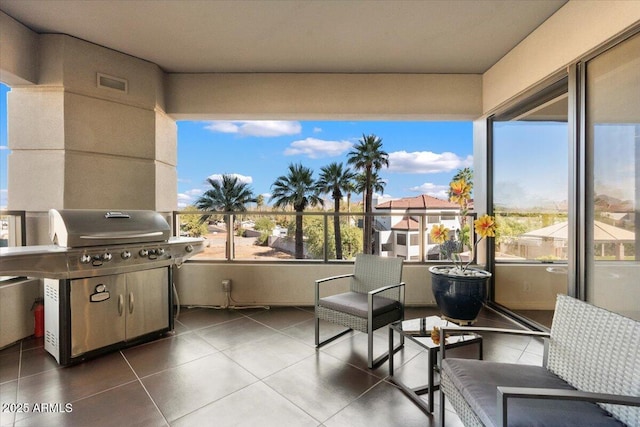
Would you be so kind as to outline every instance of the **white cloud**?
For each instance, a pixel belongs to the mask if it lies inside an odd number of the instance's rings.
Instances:
[[[0,145],[0,150],[9,150],[9,147],[5,145]]]
[[[194,204],[195,200],[203,194],[205,190],[198,188],[193,188],[195,189],[188,190],[182,193],[178,193],[177,198],[178,204],[178,208],[182,209],[186,207]]]
[[[229,133],[234,133],[243,136],[266,137],[274,137],[299,134],[303,128],[298,121],[273,121],[261,120],[259,121],[211,121],[205,128],[214,132]]]
[[[448,172],[464,168],[473,166],[473,157],[470,155],[465,158],[461,158],[456,154],[451,152],[435,153],[427,151],[415,152],[398,151],[389,153],[389,171],[399,173],[437,173]]]
[[[393,199],[393,198],[394,197],[389,194],[381,194],[377,192],[374,192],[373,194],[373,198],[382,198],[390,200]]]
[[[0,189],[0,209],[5,209],[7,208],[8,200],[8,190],[6,189]]]
[[[226,175],[230,175],[236,177],[240,183],[250,184],[253,182],[253,178],[250,176],[245,176],[240,174],[232,173],[230,174],[224,174]],[[214,181],[222,182],[222,174],[213,174],[208,177],[208,178]]]
[[[314,127],[313,130],[314,133],[318,133],[322,132],[322,129],[319,127]]]
[[[424,183],[422,185],[410,188],[410,191],[417,192],[417,193],[430,195],[430,196],[445,200],[448,200],[448,195],[449,185],[441,185],[430,183]]]
[[[206,126],[205,125],[205,129],[210,130],[214,132],[227,133],[239,133],[239,126],[235,122],[225,121],[215,121]]]
[[[203,189],[193,189],[187,191],[183,193],[178,193],[177,198],[177,204],[179,209],[183,209],[188,206],[192,205],[199,196],[203,193]]]
[[[353,144],[348,141],[330,141],[311,138],[308,138],[292,142],[289,147],[284,151],[284,155],[290,156],[293,155],[304,155],[310,158],[335,157],[339,156],[350,149]]]

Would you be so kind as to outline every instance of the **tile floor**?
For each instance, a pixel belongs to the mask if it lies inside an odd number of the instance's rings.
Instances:
[[[351,333],[317,351],[314,347],[313,309],[309,307],[282,307],[269,310],[220,310],[197,308],[183,309],[176,323],[175,333],[156,341],[109,354],[72,367],[60,368],[52,357],[44,351],[41,339],[28,338],[0,352],[0,426],[7,426],[259,426],[386,426],[435,426],[440,403],[436,393],[436,411],[428,417],[389,381],[387,363],[374,370],[366,369],[366,334]],[[541,363],[543,346],[538,340],[513,336],[484,335],[484,359],[534,364]],[[413,344],[408,343],[395,357],[395,374],[411,387],[426,382],[426,354]],[[477,326],[515,327],[513,323],[486,308],[481,313]],[[434,307],[408,308],[406,319],[438,314]],[[382,352],[388,346],[388,331],[384,328],[376,331],[375,352]],[[6,412],[13,403],[29,405],[29,413]],[[462,425],[453,411],[447,414],[447,426]],[[34,411],[36,403],[48,403],[55,412]],[[321,331],[329,335],[333,326],[323,323]],[[476,350],[469,346],[470,358]]]

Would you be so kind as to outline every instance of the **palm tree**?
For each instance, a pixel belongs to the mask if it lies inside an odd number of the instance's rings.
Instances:
[[[257,202],[250,187],[247,183],[239,182],[238,177],[230,174],[223,174],[221,180],[207,178],[207,182],[213,187],[206,191],[195,203],[196,208],[209,211],[234,212],[245,212],[247,204]],[[200,222],[205,222],[212,214],[205,214],[201,216]],[[225,213],[225,221],[228,227],[229,216]]]
[[[343,164],[334,162],[326,166],[321,168],[321,173],[317,183],[318,189],[321,193],[331,193],[334,203],[334,229],[335,241],[336,259],[343,259],[342,246],[342,242],[340,226],[340,217],[338,214],[340,211],[340,202],[343,196],[343,192],[349,192],[355,175],[349,168],[343,169]]]
[[[372,193],[383,193],[386,185],[386,182],[379,176],[378,172],[372,173],[371,181]],[[366,178],[364,174],[358,174],[355,178],[355,185],[354,189],[356,192],[364,194],[366,182]]]
[[[371,241],[372,235],[372,217],[366,214],[372,213],[373,179],[373,174],[379,170],[384,166],[388,166],[388,154],[382,150],[382,139],[372,134],[368,135],[363,135],[363,137],[348,155],[348,164],[353,165],[355,168],[364,172],[365,185],[363,189],[365,197],[365,212],[363,236],[363,241],[364,253],[372,253]]]
[[[355,181],[350,181],[345,188],[345,190],[347,194],[347,212],[350,213],[351,211],[351,197],[353,193],[357,191],[356,189],[356,185]]]
[[[291,204],[297,213],[302,213],[308,206],[323,205],[323,201],[319,196],[318,188],[314,181],[312,170],[299,164],[291,163],[288,168],[289,170],[288,175],[283,175],[277,178],[272,185],[272,194],[271,198],[274,202],[273,206],[276,208],[285,208]],[[295,255],[296,259],[300,259],[304,258],[303,234],[303,215],[296,215],[295,234]]]
[[[264,205],[264,195],[261,194],[257,196],[256,201],[256,207],[258,211],[262,210],[262,208]]]

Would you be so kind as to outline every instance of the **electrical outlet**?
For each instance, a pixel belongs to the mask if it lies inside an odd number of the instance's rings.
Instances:
[[[231,290],[231,280],[229,279],[224,279],[226,280],[222,280],[221,285],[222,283],[222,290],[225,292],[230,292]]]

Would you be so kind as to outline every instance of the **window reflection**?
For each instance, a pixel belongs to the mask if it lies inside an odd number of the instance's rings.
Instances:
[[[567,266],[569,255],[569,166],[568,83],[565,79],[539,93],[533,100],[526,101],[513,111],[493,119],[493,207],[498,227],[495,243],[495,267],[493,301],[534,323],[550,326],[557,294],[567,292]]]
[[[494,210],[498,223],[499,234],[496,240],[496,261],[566,261],[568,241],[567,225],[568,201],[568,153],[567,98],[564,94],[520,116],[503,121],[495,120],[493,130],[494,164]]]
[[[592,159],[592,170],[588,171],[587,192],[587,204],[586,254],[587,258],[586,285],[587,301],[624,315],[640,320],[640,290],[637,279],[639,273],[637,229],[640,218],[637,214],[638,201],[640,197],[640,95],[640,36],[636,35],[598,56],[586,64],[586,131],[587,153]]]

